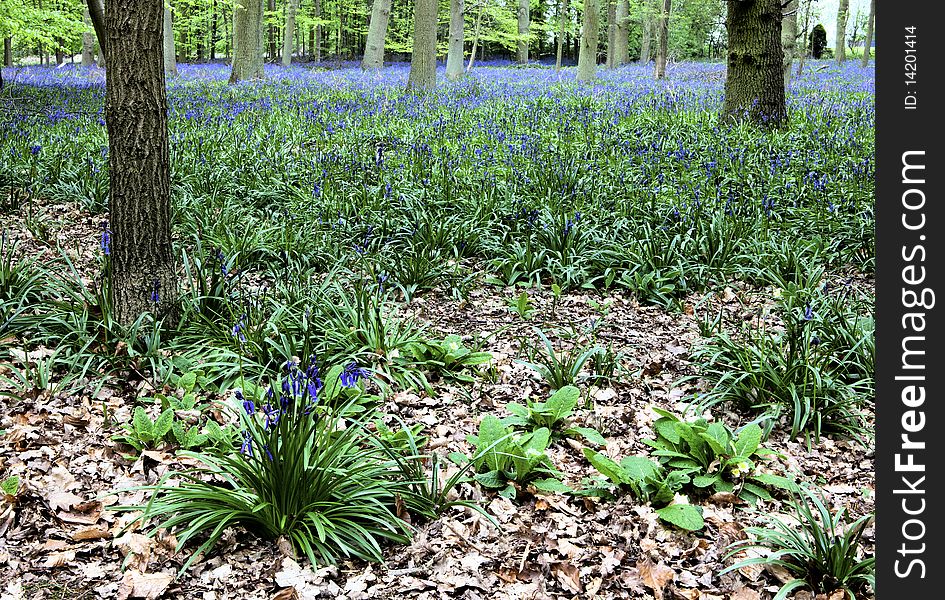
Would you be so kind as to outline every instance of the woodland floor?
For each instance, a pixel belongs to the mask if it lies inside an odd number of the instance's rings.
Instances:
[[[109,505],[144,501],[144,491],[103,496],[107,491],[155,482],[165,471],[183,465],[172,451],[146,451],[136,460],[125,459],[110,438],[129,416],[135,397],[149,393],[145,381],[110,382],[92,397],[91,390],[70,396],[41,396],[33,402],[0,401],[0,473],[20,476],[21,492],[0,505],[0,599],[184,598],[188,599],[389,598],[435,599],[618,598],[701,600],[755,600],[772,597],[785,573],[750,567],[721,576],[727,546],[764,515],[787,512],[786,496],[756,506],[703,503],[706,529],[691,534],[660,523],[654,510],[625,496],[613,502],[523,492],[516,503],[465,484],[459,492],[480,502],[503,526],[497,530],[476,512],[458,509],[419,527],[411,545],[387,547],[384,565],[350,561],[312,571],[306,560],[290,558],[277,544],[232,529],[213,553],[175,581],[171,581],[190,551],[176,554],[173,534],[151,539],[138,532],[118,533],[132,517],[106,510]],[[506,402],[547,397],[547,388],[533,372],[517,362],[521,336],[531,336],[532,328],[579,327],[597,318],[598,338],[623,353],[625,373],[606,386],[589,389],[595,409],[581,411],[578,419],[600,430],[608,440],[606,453],[614,457],[645,453],[641,439],[652,436],[653,406],[681,411],[698,381],[674,387],[674,382],[694,372],[686,358],[700,337],[693,308],[703,297],[691,297],[682,314],[637,304],[630,295],[565,293],[555,307],[551,292],[528,290],[536,309],[527,322],[508,309],[509,290],[482,285],[462,303],[438,294],[418,297],[406,308],[429,323],[433,332],[488,337],[484,350],[493,353],[493,375],[459,387],[434,381],[435,397],[402,392],[390,397],[384,410],[412,422],[423,422],[436,453],[471,452],[465,436],[474,433],[481,413],[502,414]],[[765,446],[784,455],[780,467],[818,485],[834,508],[847,507],[855,517],[874,511],[873,450],[853,442],[824,439],[818,444],[788,438],[784,428],[776,428]],[[23,241],[22,250],[39,258],[56,256],[56,241],[72,255],[82,275],[92,279],[101,218],[78,214],[66,206],[44,208],[51,244],[38,242],[26,230],[22,216],[15,216],[2,226]],[[733,286],[708,300],[730,322],[758,317],[772,291]],[[550,450],[567,483],[576,485],[590,470],[578,447],[562,444]],[[0,359],[0,371],[24,359],[22,350],[11,348]],[[715,416],[736,427],[748,418],[716,409]],[[864,536],[868,552],[873,552],[873,525]],[[859,278],[854,285],[871,286],[873,282]],[[812,598],[807,591],[792,597]]]

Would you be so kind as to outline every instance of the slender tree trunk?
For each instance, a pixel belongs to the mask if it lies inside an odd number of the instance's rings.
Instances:
[[[61,38],[57,38],[56,42],[56,46],[54,52],[57,65],[62,65],[64,61],[64,40]]]
[[[298,5],[298,0],[287,0],[286,17],[282,56],[282,62],[283,66],[290,66],[292,63],[293,47],[295,32],[295,22]]]
[[[796,75],[798,78],[802,75],[806,57],[809,51],[808,46],[808,41],[811,11],[811,4],[812,0],[806,0],[806,6],[803,30],[801,33],[801,41],[802,47],[799,53],[798,69]]]
[[[99,66],[105,68],[108,58],[105,25],[105,13],[103,0],[87,0],[87,4],[89,13],[99,46]]]
[[[623,65],[629,62],[629,0],[617,0],[615,12],[615,21],[616,29],[614,41],[615,53],[615,66]]]
[[[233,28],[233,57],[230,83],[248,79],[258,79],[264,77],[263,57],[263,0],[240,0],[234,7]]]
[[[585,0],[578,64],[577,80],[583,82],[593,82],[596,78],[599,29],[599,7],[598,0]]]
[[[106,87],[105,109],[109,149],[109,227],[111,234],[108,276],[112,308],[116,321],[129,326],[144,313],[149,312],[165,319],[165,323],[172,324],[177,320],[178,280],[171,236],[170,179],[166,92],[164,79],[162,37],[164,4],[162,0],[109,0],[106,22],[106,46],[111,50]]]
[[[269,60],[275,60],[278,52],[277,45],[278,34],[276,25],[271,23],[267,27],[267,41]],[[275,0],[268,0],[267,8],[270,13],[276,11],[276,5]],[[265,16],[263,16],[263,20],[265,23]]]
[[[557,43],[555,71],[560,71],[562,65],[563,51],[565,41],[566,23],[568,18],[569,2],[568,0],[562,0],[559,4],[559,29]]]
[[[671,7],[671,0],[663,0],[662,8],[658,20],[658,45],[655,66],[655,79],[664,79],[667,60],[668,48],[668,24]]]
[[[322,33],[321,24],[317,24],[314,29],[314,36],[312,39],[312,45],[314,58],[315,62],[321,62]],[[316,19],[321,19],[322,11],[321,0],[315,0],[314,5]]]
[[[653,25],[653,14],[652,5],[655,0],[643,0],[642,30],[640,62],[645,64],[649,63],[652,54],[651,45]]]
[[[209,58],[211,62],[215,60],[216,56],[216,45],[218,40],[217,29],[216,0],[211,0],[210,27]]]
[[[835,53],[835,58],[838,64],[842,64],[845,60],[845,45],[846,31],[849,14],[849,0],[840,0],[838,10],[836,28]]]
[[[374,69],[383,67],[385,44],[391,9],[391,0],[374,0],[362,63],[362,69]]]
[[[91,20],[87,6],[84,8],[83,21],[85,28],[82,35],[82,65],[89,68],[95,64],[94,53],[94,35],[91,29]]]
[[[3,65],[9,67],[13,66],[12,49],[12,37],[4,37],[4,48]]]
[[[797,30],[797,13],[799,4],[798,0],[790,0],[785,9],[786,13],[782,21],[782,30],[781,37],[784,56],[783,61],[783,77],[785,90],[789,89],[791,77],[793,60],[796,48]]]
[[[776,127],[786,120],[785,93],[783,82],[783,53],[781,41],[781,27],[782,17],[781,0],[728,0],[726,25],[728,36],[727,74],[724,91],[723,119],[729,122],[745,118],[765,127]]]
[[[616,18],[616,0],[607,0],[608,16],[608,40],[606,60],[606,67],[612,70],[616,65],[616,35],[617,31]]]
[[[463,75],[464,43],[464,4],[463,0],[450,0],[450,9],[449,43],[448,50],[446,70],[446,77],[450,80],[454,80],[458,79]]]
[[[479,6],[479,11],[477,15],[476,23],[469,62],[466,68],[466,72],[469,72],[473,67],[476,57],[477,47],[479,40],[483,11],[483,5],[481,2]]]
[[[867,67],[869,62],[871,50],[872,40],[874,32],[875,12],[875,0],[871,0],[864,42],[864,51],[861,60],[861,67]]]
[[[530,4],[529,0],[518,0],[517,13],[517,31],[519,38],[517,45],[516,61],[522,64],[527,63],[529,59],[529,40],[528,42],[530,23]]]
[[[408,87],[415,89],[427,90],[435,87],[436,79],[436,57],[438,0],[415,0],[413,45],[408,82]]]
[[[164,5],[163,24],[163,48],[164,58],[163,58],[165,74],[171,77],[177,77],[176,55],[173,29],[172,18],[172,12],[169,4]]]

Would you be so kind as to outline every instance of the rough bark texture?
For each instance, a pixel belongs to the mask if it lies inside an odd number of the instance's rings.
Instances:
[[[455,80],[461,77],[464,71],[463,67],[464,49],[464,4],[463,0],[451,0],[450,5],[450,14],[449,37],[446,71],[446,77],[451,80]]]
[[[651,45],[653,25],[653,0],[644,0],[641,27],[642,31],[640,61],[647,64],[650,60],[652,55]]]
[[[660,79],[665,77],[668,49],[668,28],[669,16],[671,8],[671,0],[663,0],[662,8],[658,18],[657,32],[658,38],[658,45],[655,66],[655,78]]]
[[[782,21],[782,47],[784,56],[783,61],[783,76],[785,91],[789,88],[791,77],[793,59],[795,54],[797,35],[797,22],[798,0],[790,0],[785,9],[785,15]]]
[[[596,77],[599,28],[599,7],[598,0],[585,0],[578,64],[577,80],[584,82],[594,81]]]
[[[615,12],[615,22],[616,28],[614,42],[615,66],[619,66],[629,62],[629,0],[617,0]]]
[[[785,94],[782,69],[783,63],[783,52],[781,42],[781,25],[782,17],[781,0],[728,0],[726,25],[728,36],[727,74],[724,91],[723,118],[728,121],[746,119],[767,127],[777,126],[786,119]]]
[[[108,51],[106,37],[105,12],[103,0],[87,0],[87,5],[92,23],[98,42],[99,66],[104,68],[107,61]]]
[[[87,7],[85,7],[83,17],[83,23],[86,28],[82,35],[82,66],[89,67],[95,65],[94,48],[94,36],[91,30],[91,20]]]
[[[175,77],[177,76],[176,55],[172,19],[171,9],[169,5],[165,5],[163,17],[163,37],[164,69],[166,75]]]
[[[616,44],[616,4],[615,0],[607,0],[608,16],[608,40],[606,62],[607,69],[613,69],[616,65],[615,42]]]
[[[555,71],[561,70],[566,29],[566,23],[569,21],[568,16],[569,4],[568,0],[561,0],[559,11],[559,29],[557,42],[556,61]]]
[[[282,56],[282,62],[283,66],[290,66],[292,62],[293,49],[295,33],[295,23],[299,0],[288,0],[286,11],[286,20],[284,34]]]
[[[162,0],[109,0],[106,27],[106,44],[110,51],[105,104],[109,152],[109,227],[111,231],[111,249],[109,259],[109,282],[114,316],[119,323],[130,325],[144,312],[152,312],[172,323],[177,317],[178,282],[171,240],[170,178],[166,94],[164,80],[162,37],[164,4]]]
[[[866,67],[869,63],[875,20],[875,0],[871,0],[864,42],[864,52],[861,61],[861,67]]]
[[[248,79],[264,78],[263,57],[263,0],[239,0],[234,7],[233,24],[233,57],[230,83]]]
[[[845,62],[845,42],[847,25],[849,13],[849,0],[840,0],[837,17],[836,29],[835,50],[834,57],[839,64]]]
[[[408,87],[416,89],[432,89],[436,82],[436,37],[438,6],[438,0],[415,0],[413,45],[408,83]]]
[[[529,59],[529,45],[527,37],[529,35],[530,19],[530,4],[529,0],[518,0],[517,13],[517,32],[520,38],[517,45],[516,59],[518,63],[527,63]]]
[[[374,0],[361,68],[370,69],[383,67],[385,43],[391,9],[391,0]]]

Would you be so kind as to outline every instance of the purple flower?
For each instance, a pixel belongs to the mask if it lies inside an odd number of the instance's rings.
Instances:
[[[262,410],[266,418],[265,427],[266,430],[270,429],[270,427],[275,425],[278,423],[280,414],[278,410],[274,408],[271,404],[264,405]]]
[[[103,221],[101,224],[102,230],[100,246],[105,256],[109,256],[110,252],[111,232],[107,221]]]
[[[252,443],[252,437],[248,431],[244,431],[243,436],[243,441],[241,445],[240,452],[245,455],[249,456],[253,456]]]
[[[236,396],[237,400],[241,402],[245,411],[249,415],[253,415],[255,412],[255,406],[252,400],[245,398],[240,390],[236,390]]]
[[[371,371],[365,368],[358,367],[357,362],[350,362],[344,369],[340,377],[340,381],[343,387],[349,388],[354,386],[358,381],[359,379],[372,377]]]
[[[150,301],[157,305],[160,301],[160,282],[157,280],[153,280],[153,290],[150,296]]]
[[[32,156],[38,155],[42,148],[42,146],[37,144],[36,145],[32,145],[30,148],[30,152]]]
[[[804,315],[804,319],[805,321],[809,321],[813,318],[814,314],[814,313],[809,303],[805,306]]]

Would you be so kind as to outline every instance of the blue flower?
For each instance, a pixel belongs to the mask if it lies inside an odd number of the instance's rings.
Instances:
[[[105,256],[109,256],[110,252],[111,232],[107,221],[103,221],[101,224],[102,230],[100,246]]]
[[[248,415],[253,415],[255,412],[255,406],[252,400],[246,399],[240,390],[237,390],[235,394],[238,401],[242,402],[243,407],[245,411]]]
[[[277,424],[280,416],[280,412],[268,403],[264,405],[262,410],[265,416],[265,429],[268,430],[273,426]]]
[[[150,301],[157,305],[160,301],[160,282],[157,280],[153,280],[153,290],[150,296]]]
[[[814,313],[809,303],[805,306],[804,315],[804,319],[805,321],[809,321],[813,318],[814,314]]]
[[[245,455],[249,456],[253,456],[252,443],[252,437],[248,431],[244,431],[243,436],[243,441],[241,445],[240,452]]]
[[[343,387],[349,388],[354,386],[358,381],[359,379],[372,377],[371,371],[365,368],[358,367],[357,362],[350,362],[344,369],[340,377],[340,381]]]
[[[33,156],[38,155],[42,148],[42,146],[37,144],[36,145],[32,145],[30,148],[30,152]]]

